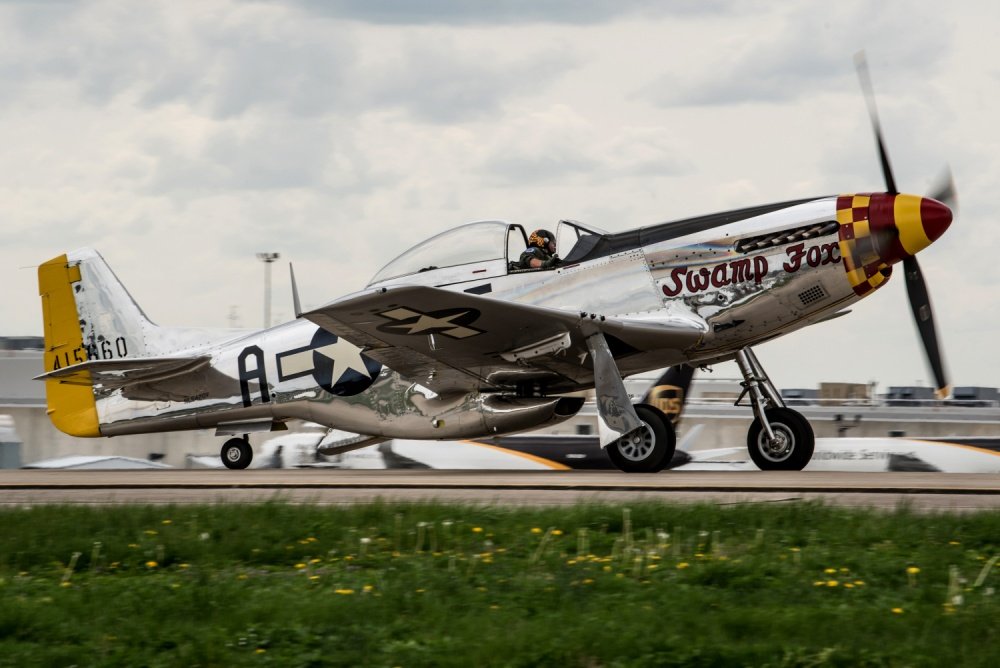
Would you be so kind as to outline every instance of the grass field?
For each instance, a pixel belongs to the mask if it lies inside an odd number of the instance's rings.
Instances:
[[[338,508],[273,504],[157,507],[41,507],[0,511],[0,666],[123,665],[133,666],[330,665],[436,666],[440,665],[695,666],[999,666],[1000,513],[945,515],[864,512],[812,504],[757,506],[587,505],[563,509],[521,509],[434,504],[416,505],[376,504]]]

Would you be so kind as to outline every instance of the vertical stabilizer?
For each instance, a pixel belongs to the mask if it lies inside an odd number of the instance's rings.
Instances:
[[[85,361],[87,357],[73,291],[81,284],[81,271],[79,265],[71,263],[66,255],[61,255],[39,266],[39,290],[42,302],[45,347],[44,366],[46,372]],[[55,380],[47,380],[46,387],[48,414],[54,425],[62,431],[73,436],[90,437],[100,436],[99,425],[93,388],[89,385],[63,384]]]
[[[691,381],[694,373],[694,368],[685,364],[668,368],[647,392],[641,401],[654,406],[660,410],[668,417],[676,428],[679,424],[688,395]]]
[[[150,322],[100,255],[92,249],[82,249],[52,259],[39,267],[39,292],[42,299],[45,343],[44,368],[48,372],[94,360],[113,360],[148,356],[159,351],[149,349],[157,339],[157,327]],[[46,380],[48,413],[54,425],[66,434],[89,437],[101,436],[94,392],[87,370],[73,383],[52,379]]]

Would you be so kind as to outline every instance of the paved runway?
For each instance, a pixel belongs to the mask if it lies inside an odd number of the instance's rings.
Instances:
[[[817,498],[838,505],[892,509],[901,504],[924,511],[970,511],[1000,508],[1000,476],[984,474],[906,473],[762,472],[691,472],[669,471],[648,476],[601,471],[501,471],[276,469],[243,471],[205,470],[72,471],[62,470],[0,470],[0,505],[15,506],[49,503],[85,504],[254,502],[276,499],[298,503],[341,504],[365,502],[380,499],[406,501],[454,501],[481,504],[528,505],[565,505],[583,501],[613,502],[650,500],[685,503],[704,502],[717,504],[784,503]]]

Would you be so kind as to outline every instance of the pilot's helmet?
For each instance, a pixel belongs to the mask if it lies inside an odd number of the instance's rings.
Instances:
[[[543,229],[536,229],[530,236],[528,242],[530,246],[536,246],[543,249],[547,249],[548,244],[551,242],[555,243],[555,235],[550,231]]]

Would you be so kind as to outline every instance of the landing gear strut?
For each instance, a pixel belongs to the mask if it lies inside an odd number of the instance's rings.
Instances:
[[[754,463],[762,470],[801,470],[809,463],[814,450],[815,440],[813,431],[808,421],[799,413],[786,407],[782,399],[750,348],[744,348],[737,353],[736,361],[744,378],[743,391],[737,401],[737,406],[748,394],[755,419],[748,432],[747,443],[749,454]]]
[[[252,448],[248,440],[248,435],[241,437],[235,437],[227,440],[222,447],[220,455],[223,463],[228,469],[246,469],[251,463],[253,456]]]

